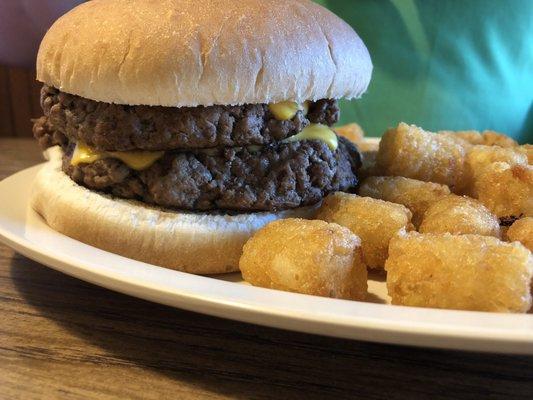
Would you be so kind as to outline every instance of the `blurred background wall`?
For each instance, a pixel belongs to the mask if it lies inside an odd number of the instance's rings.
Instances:
[[[42,113],[39,102],[39,94],[41,85],[35,81],[35,75],[32,69],[0,66],[0,137],[12,136],[19,137],[31,137],[32,133],[31,126],[31,118],[39,117]]]
[[[533,0],[314,0],[330,9],[353,26],[367,44],[374,63],[373,79],[368,91],[360,101],[341,101],[341,123],[356,121],[372,136],[380,136],[385,129],[402,121],[419,125],[430,130],[494,129],[510,135],[523,142],[533,142]],[[32,66],[40,39],[50,24],[58,17],[84,0],[0,0],[0,136],[31,136],[30,118],[39,116],[38,87],[33,78]]]
[[[57,18],[85,0],[0,0],[0,136],[32,137],[31,118],[40,117],[41,113],[39,102],[39,93],[41,85],[35,81],[35,74],[34,70],[35,58],[40,41],[47,29]]]

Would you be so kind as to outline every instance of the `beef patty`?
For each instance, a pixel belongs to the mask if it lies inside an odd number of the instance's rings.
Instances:
[[[314,204],[330,192],[339,191],[353,192],[357,183],[356,172],[360,165],[360,156],[355,146],[340,136],[338,150],[332,151],[321,141],[304,141],[288,143],[278,143],[262,147],[255,151],[245,148],[223,148],[216,150],[214,155],[210,152],[185,152],[169,151],[159,160],[146,170],[140,171],[133,170],[117,159],[109,158],[96,161],[90,164],[70,165],[73,145],[68,146],[63,161],[63,169],[74,181],[89,188],[113,194],[118,197],[135,199],[165,207],[202,211],[216,209],[246,211],[279,210]]]
[[[131,106],[99,102],[62,92],[52,87],[44,85],[41,92],[41,103],[45,116],[35,121],[34,134],[42,145],[61,144],[64,135],[72,141],[80,140],[99,150],[113,151],[185,149],[258,145],[263,145],[282,140],[299,132],[310,123],[318,123],[331,126],[338,121],[339,113],[337,101],[325,99],[310,103],[307,115],[300,111],[290,120],[282,121],[275,119],[266,104],[250,104],[238,106],[227,106],[223,105],[190,107]]]

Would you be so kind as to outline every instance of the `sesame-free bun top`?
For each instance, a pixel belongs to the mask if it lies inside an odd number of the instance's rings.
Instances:
[[[358,98],[366,89],[371,78],[372,64],[364,43],[349,25],[328,10],[308,0],[93,0],[80,5],[57,20],[44,37],[37,58],[37,79],[62,91],[98,101],[132,105],[191,106],[221,104],[271,103],[286,100],[302,101],[326,98]]]

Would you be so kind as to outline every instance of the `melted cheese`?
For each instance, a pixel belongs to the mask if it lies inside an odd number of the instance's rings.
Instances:
[[[131,168],[137,170],[142,170],[147,168],[164,155],[164,151],[129,151],[111,152],[99,151],[92,148],[83,143],[78,142],[71,158],[71,164],[75,165],[92,163],[98,160],[106,158],[114,158],[118,159]]]
[[[83,163],[92,163],[105,157],[105,153],[101,152],[95,150],[83,143],[78,142],[74,150],[71,160],[71,164],[76,166]]]
[[[293,142],[305,140],[318,140],[322,141],[333,151],[337,150],[338,144],[338,139],[334,131],[325,125],[319,124],[311,124],[306,127],[299,133],[284,140],[284,142]]]
[[[131,168],[137,170],[143,170],[149,167],[164,155],[164,151],[127,151],[125,152],[108,152],[109,156],[115,158],[119,159]]]
[[[74,150],[71,160],[71,165],[88,164],[106,158],[114,158],[118,159],[131,168],[137,170],[143,170],[148,168],[164,155],[164,151],[129,151],[111,152],[99,151],[88,146],[84,143],[78,142]],[[324,142],[333,152],[338,148],[338,139],[336,135],[328,126],[320,124],[310,124],[299,133],[284,140],[285,143],[306,140],[319,140]],[[204,152],[211,156],[217,153],[217,149],[203,149],[199,152]],[[247,147],[249,151],[256,152],[260,150],[261,146],[251,145]]]
[[[282,102],[269,104],[268,106],[270,111],[278,121],[279,120],[283,121],[292,119],[298,111],[303,111],[306,116],[309,108],[309,102],[307,101],[302,104],[297,103],[292,101],[284,101]]]

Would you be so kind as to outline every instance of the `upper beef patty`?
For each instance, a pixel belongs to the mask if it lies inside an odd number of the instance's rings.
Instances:
[[[217,209],[247,211],[279,210],[314,204],[333,191],[353,191],[357,183],[355,172],[360,165],[360,156],[354,145],[340,136],[338,149],[333,152],[322,141],[306,141],[268,145],[255,151],[244,148],[226,148],[217,150],[215,155],[204,152],[167,152],[160,160],[144,171],[133,170],[118,160],[110,158],[100,160],[90,164],[70,165],[72,145],[64,156],[63,169],[74,181],[89,188],[110,193],[119,197],[139,199],[147,203],[168,207],[193,210],[210,210]]]
[[[331,126],[338,121],[339,109],[336,100],[321,100],[311,103],[307,115],[300,111],[290,120],[280,121],[275,119],[266,104],[252,104],[237,106],[182,107],[132,106],[98,102],[62,92],[52,87],[44,85],[41,92],[41,103],[45,116],[37,120],[34,126],[34,134],[42,145],[58,144],[66,137],[73,141],[80,140],[97,149],[111,151],[185,149],[258,145],[263,145],[282,140],[299,132],[310,123],[319,123]]]

